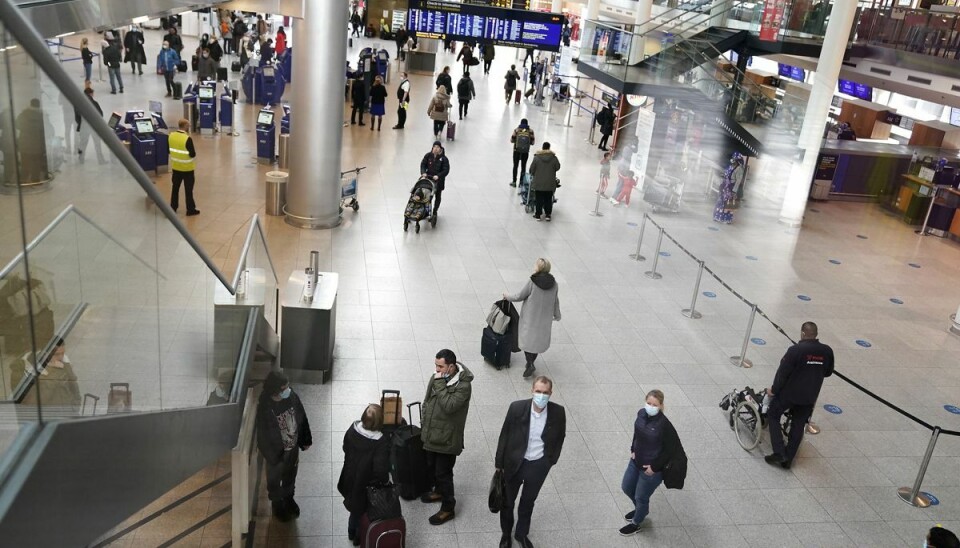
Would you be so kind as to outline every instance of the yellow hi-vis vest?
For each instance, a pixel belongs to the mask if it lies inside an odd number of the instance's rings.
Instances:
[[[177,131],[169,134],[169,147],[171,167],[174,171],[193,171],[195,168],[195,158],[191,158],[186,147],[187,140],[190,138],[188,134],[182,131]]]

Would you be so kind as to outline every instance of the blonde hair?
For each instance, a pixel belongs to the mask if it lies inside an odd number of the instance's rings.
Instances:
[[[80,43],[81,47],[86,47],[88,44],[89,43],[88,38],[82,38]]]
[[[550,261],[544,258],[538,258],[535,264],[535,274],[544,273],[549,273],[551,269],[551,265]]]
[[[661,409],[665,409],[664,400],[664,395],[662,391],[658,389],[650,390],[646,395],[645,400],[651,397],[655,398],[660,404]]]
[[[374,80],[375,84],[383,84],[383,79],[381,75],[377,75]]]

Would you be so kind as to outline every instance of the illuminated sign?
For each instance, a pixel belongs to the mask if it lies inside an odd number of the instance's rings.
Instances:
[[[476,42],[552,51],[559,51],[562,35],[564,17],[560,14],[546,13],[467,4],[457,4],[432,0],[411,0],[407,20],[407,28],[421,37],[462,40],[472,40]]]

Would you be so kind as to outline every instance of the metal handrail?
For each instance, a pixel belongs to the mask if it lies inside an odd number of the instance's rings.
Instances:
[[[232,281],[234,288],[238,283],[242,272],[245,268],[248,254],[253,241],[254,233],[256,231],[264,245],[264,249],[275,283],[280,283],[273,263],[258,214],[254,214],[252,218],[241,254],[237,264],[238,265]]]
[[[235,285],[231,284],[198,242],[189,232],[170,207],[130,153],[117,138],[90,101],[85,98],[82,92],[48,51],[43,38],[26,19],[18,6],[10,0],[0,0],[0,19],[7,33],[13,36],[40,68],[85,120],[93,132],[117,158],[148,197],[180,234],[222,284],[233,295],[237,294]]]

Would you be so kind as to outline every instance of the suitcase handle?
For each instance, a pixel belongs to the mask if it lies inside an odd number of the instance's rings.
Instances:
[[[420,401],[416,401],[408,404],[406,406],[408,410],[408,417],[410,425],[413,425],[412,416],[412,407],[417,405],[418,411],[418,415],[420,419],[422,425],[422,405]]]
[[[390,394],[394,394],[398,396],[400,395],[400,391],[398,390],[382,390],[382,395],[381,399],[383,399],[386,395]]]
[[[122,388],[127,391],[129,391],[129,383],[110,383],[109,387],[112,392],[115,388]]]

